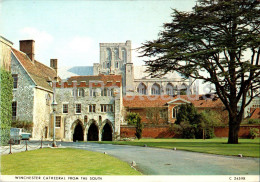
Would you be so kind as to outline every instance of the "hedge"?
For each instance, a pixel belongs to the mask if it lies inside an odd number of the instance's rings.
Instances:
[[[12,93],[13,83],[13,79],[11,73],[1,68],[0,69],[0,102],[1,106],[0,110],[1,128],[0,135],[1,145],[6,145],[10,137],[10,132],[12,117],[12,101],[13,97]]]

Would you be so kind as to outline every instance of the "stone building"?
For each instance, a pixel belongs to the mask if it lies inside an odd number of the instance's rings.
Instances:
[[[131,42],[132,41],[128,40],[124,43],[100,43],[100,63],[94,63],[93,68],[93,75],[104,74],[111,74],[122,75],[123,91],[123,95],[158,95],[163,94],[174,95],[181,91],[188,91],[191,95],[194,91],[193,85],[191,79],[186,79],[180,75],[174,72],[170,72],[164,76],[160,78],[151,78],[148,73],[145,72],[147,66],[134,66],[132,62],[131,51]]]
[[[71,77],[65,82],[58,82],[55,89],[56,101],[58,103],[55,128],[55,136],[61,139],[72,141],[90,141],[113,140],[119,139],[120,135],[120,125],[122,121],[122,109],[123,105],[122,92],[122,81],[121,75],[100,75],[96,76],[77,76]],[[54,126],[51,122],[50,126]]]
[[[11,69],[11,50],[13,43],[5,38],[1,36],[0,37],[0,67],[8,71],[12,70]]]
[[[12,48],[11,61],[11,72],[14,80],[13,89],[13,99],[12,108],[13,112],[12,115],[14,120],[24,121],[28,121],[33,122],[32,137],[39,140],[42,136],[46,138],[48,137],[50,118],[51,108],[51,104],[53,93],[53,91],[50,83],[57,79],[57,60],[55,59],[51,60],[53,68],[45,65],[35,60],[34,45],[35,44],[34,40],[21,40],[20,43],[20,51]]]

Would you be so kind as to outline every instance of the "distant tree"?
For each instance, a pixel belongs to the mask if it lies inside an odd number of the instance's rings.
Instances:
[[[161,76],[173,70],[178,72],[187,77],[197,79],[201,79],[215,86],[215,91],[225,106],[229,114],[229,132],[228,143],[234,144],[238,144],[238,134],[243,117],[244,108],[249,105],[253,98],[259,95],[260,81],[260,69],[259,65],[260,49],[260,15],[259,0],[198,0],[198,3],[191,12],[182,12],[175,10],[172,15],[172,22],[164,24],[164,29],[159,35],[159,39],[145,42],[140,48],[142,56],[151,58],[146,63],[151,76]],[[248,92],[250,98],[247,100]],[[241,101],[241,105],[237,104]]]
[[[142,137],[143,124],[142,124],[140,115],[138,113],[130,112],[128,113],[127,114],[126,119],[129,125],[135,125],[136,129],[136,133],[135,134],[138,139],[141,139]]]
[[[174,126],[173,125],[173,130],[183,138],[210,138],[214,137],[214,124],[209,118],[205,117],[206,115],[207,114],[198,113],[197,109],[192,105],[194,104],[182,104],[178,109],[177,119]]]

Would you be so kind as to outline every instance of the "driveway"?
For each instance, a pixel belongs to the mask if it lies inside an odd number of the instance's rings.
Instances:
[[[229,156],[224,156],[191,152],[175,150],[163,149],[146,147],[134,146],[119,145],[105,144],[76,142],[58,142],[56,143],[62,147],[68,147],[75,148],[97,152],[106,153],[130,164],[133,160],[137,164],[136,168],[144,174],[147,175],[259,175],[259,167],[260,159],[256,158],[242,157],[244,158]],[[35,144],[31,143],[31,147],[27,149],[33,150],[39,146],[39,142],[35,142]],[[1,148],[1,152],[6,153],[10,150],[3,151]],[[46,142],[42,147],[48,147]],[[12,150],[15,152],[19,152],[19,150]],[[21,151],[25,151],[24,147]],[[18,149],[20,148],[17,145],[16,147]]]

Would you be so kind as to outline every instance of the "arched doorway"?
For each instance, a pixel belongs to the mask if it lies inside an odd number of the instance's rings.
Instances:
[[[112,141],[112,128],[111,127],[107,122],[103,128],[102,133],[102,141]]]
[[[74,130],[73,139],[74,142],[78,140],[79,141],[83,141],[83,129],[80,123],[78,123],[75,128]]]
[[[93,123],[92,123],[89,128],[88,130],[87,139],[89,141],[98,141],[98,127]]]

